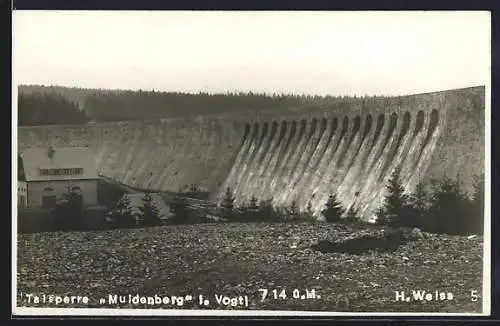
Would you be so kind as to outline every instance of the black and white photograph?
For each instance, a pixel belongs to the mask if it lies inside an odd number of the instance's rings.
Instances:
[[[490,180],[491,13],[487,11],[212,11],[12,10],[12,312],[14,316],[373,316],[486,316],[491,313]]]

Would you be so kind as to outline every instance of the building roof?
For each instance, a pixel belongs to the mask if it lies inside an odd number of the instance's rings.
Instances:
[[[97,179],[96,162],[94,155],[90,149],[86,147],[62,147],[58,148],[52,147],[38,147],[34,148],[29,148],[23,151],[20,155],[26,181],[40,181],[63,180],[88,179]],[[45,171],[55,171],[55,173],[42,173]],[[72,173],[77,170],[79,173]],[[77,169],[69,171],[67,169]],[[58,169],[65,169],[67,170],[56,170]]]

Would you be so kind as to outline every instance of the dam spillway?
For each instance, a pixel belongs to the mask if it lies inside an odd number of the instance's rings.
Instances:
[[[407,190],[412,191],[418,182],[427,182],[434,178],[459,175],[466,189],[471,190],[474,176],[484,172],[484,129],[485,87],[462,89],[382,99],[363,99],[340,108],[330,109],[328,105],[311,108],[213,116],[197,116],[190,119],[163,119],[147,121],[128,121],[71,126],[18,127],[18,148],[56,146],[89,146],[95,154],[98,168],[101,174],[130,186],[167,191],[181,191],[193,183],[210,193],[211,199],[220,200],[228,186],[233,190],[237,205],[247,201],[253,195],[262,200],[271,199],[276,206],[289,206],[294,200],[302,210],[310,203],[315,214],[319,215],[330,194],[335,193],[346,207],[355,206],[363,218],[369,219],[384,197],[386,182],[394,168],[400,168],[403,182]]]

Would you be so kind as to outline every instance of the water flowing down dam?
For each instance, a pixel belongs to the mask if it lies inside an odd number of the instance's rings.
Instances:
[[[18,127],[18,148],[57,146],[89,146],[94,153],[99,171],[102,175],[131,186],[166,191],[181,191],[193,183],[209,193],[213,201],[221,200],[227,187],[232,189],[237,204],[247,202],[252,195],[262,200],[271,199],[276,206],[288,206],[295,201],[302,210],[310,203],[315,215],[319,216],[330,194],[336,194],[347,209],[353,205],[364,219],[370,219],[384,197],[386,181],[394,169],[399,167],[405,188],[411,192],[419,182],[425,183],[435,178],[459,176],[466,190],[471,190],[474,176],[484,172],[484,131],[485,87],[470,88],[381,99],[361,99],[344,107],[331,109],[327,105],[310,108],[263,112],[214,116],[197,116],[190,119],[166,119],[92,124],[81,126]]]
[[[288,206],[293,200],[304,210],[309,202],[318,214],[330,195],[336,193],[348,208],[354,204],[362,213],[372,211],[380,201],[385,182],[395,168],[401,168],[405,186],[410,186],[419,181],[421,171],[427,169],[429,162],[428,157],[432,154],[439,136],[438,124],[439,114],[437,110],[430,110],[426,119],[424,110],[413,115],[406,111],[400,118],[396,113],[388,115],[380,114],[374,125],[372,115],[356,116],[352,119],[343,116],[340,127],[337,117],[295,121],[272,122],[271,127],[267,121],[262,124],[246,125],[242,143],[230,172],[219,193],[219,200],[223,196],[225,187],[234,189],[237,203],[247,202],[252,195],[265,199],[272,199],[276,206]]]

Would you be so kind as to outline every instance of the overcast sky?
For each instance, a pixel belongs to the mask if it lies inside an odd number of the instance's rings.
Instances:
[[[74,86],[91,88],[140,89],[192,92],[205,91],[212,92],[241,91],[300,93],[341,95],[346,94],[374,94],[391,95],[415,93],[488,84],[490,76],[490,16],[488,12],[219,12],[186,12],[14,11],[13,16],[13,70],[15,83]]]

